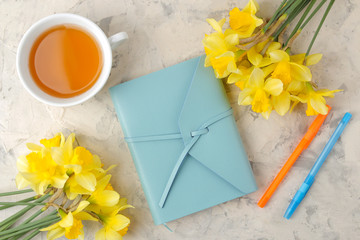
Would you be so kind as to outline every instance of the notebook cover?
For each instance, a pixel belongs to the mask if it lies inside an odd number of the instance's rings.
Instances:
[[[158,206],[173,170],[185,148],[193,139],[192,133],[198,131],[200,126],[219,114],[228,112],[231,108],[229,103],[221,80],[215,78],[212,68],[204,68],[204,55],[115,86],[109,90],[121,125],[144,191],[151,212],[156,225],[171,221],[176,219],[244,195],[256,190],[257,186],[234,119],[232,115],[226,116],[206,127],[208,132],[202,134],[186,154],[173,182],[163,207]],[[162,139],[162,136],[179,136],[176,138]],[[132,142],[140,137],[141,141]],[[155,138],[160,135],[160,139]]]

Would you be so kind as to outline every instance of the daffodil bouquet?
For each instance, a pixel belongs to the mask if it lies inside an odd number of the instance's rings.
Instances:
[[[306,115],[326,114],[328,110],[324,97],[333,97],[335,93],[341,90],[317,89],[317,85],[312,80],[312,75],[308,66],[318,63],[322,59],[322,54],[308,55],[323,23],[335,0],[322,0],[316,6],[316,0],[283,0],[273,16],[267,21],[256,16],[259,6],[255,0],[250,0],[242,10],[235,8],[229,12],[229,28],[223,31],[223,26],[226,21],[225,17],[219,21],[212,19],[206,19],[216,32],[204,36],[203,43],[207,57],[205,61],[205,67],[212,66],[217,78],[226,78],[228,84],[234,84],[241,90],[238,97],[238,105],[251,105],[254,112],[261,113],[267,120],[274,109],[281,117],[293,109],[299,103],[307,103]],[[293,42],[312,18],[326,2],[330,2],[310,43],[307,52],[295,55],[291,54],[291,46]],[[285,32],[299,14],[299,19],[292,31],[287,34],[285,39]]]
[[[114,165],[104,169],[100,158],[81,146],[74,147],[75,134],[71,134],[67,139],[60,133],[50,139],[42,139],[39,145],[28,142],[27,147],[31,152],[25,156],[20,156],[17,162],[18,172],[16,182],[19,189],[30,187],[31,189],[22,190],[0,194],[0,197],[31,192],[35,192],[35,196],[15,202],[0,202],[0,210],[19,205],[27,205],[21,211],[0,222],[0,240],[11,239],[31,239],[42,231],[47,231],[47,238],[51,240],[64,236],[69,239],[85,239],[82,221],[86,220],[100,222],[104,226],[95,235],[96,240],[119,240],[125,235],[131,220],[118,212],[133,206],[127,204],[127,200],[118,194],[109,183],[111,176],[108,172]],[[37,206],[42,207],[28,218],[21,222],[23,214]],[[46,211],[51,208],[54,211]],[[45,216],[40,218],[41,213]],[[18,226],[13,227],[14,223]]]

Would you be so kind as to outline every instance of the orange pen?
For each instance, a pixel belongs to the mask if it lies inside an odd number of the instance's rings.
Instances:
[[[328,109],[328,114],[324,115],[319,114],[310,126],[307,132],[286,162],[285,164],[277,175],[274,179],[271,184],[261,198],[258,203],[258,206],[262,208],[264,207],[283,179],[302,152],[304,150],[307,148],[319,130],[324,121],[331,109],[331,107],[327,105]]]

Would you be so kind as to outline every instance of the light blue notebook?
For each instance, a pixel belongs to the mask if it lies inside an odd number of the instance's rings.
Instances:
[[[246,154],[221,80],[216,79],[212,68],[204,68],[204,62],[205,56],[201,56],[110,88],[111,96],[129,148],[144,190],[154,221],[156,225],[165,223],[255,191],[257,186]]]

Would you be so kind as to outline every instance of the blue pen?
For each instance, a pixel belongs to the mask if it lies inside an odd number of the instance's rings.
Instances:
[[[316,175],[332,149],[335,144],[352,116],[351,114],[347,112],[342,119],[329,140],[310,171],[304,182],[296,193],[290,204],[287,209],[284,215],[285,218],[288,219],[290,218],[300,203],[303,199],[313,183]]]

